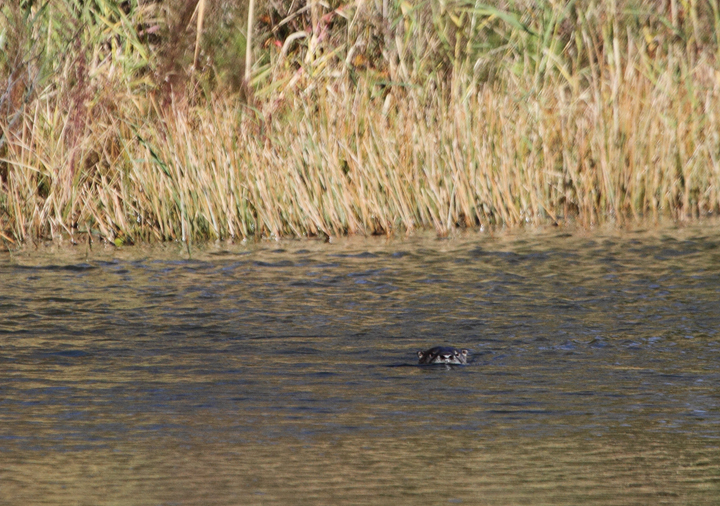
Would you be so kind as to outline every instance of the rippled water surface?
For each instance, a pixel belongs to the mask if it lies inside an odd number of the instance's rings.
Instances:
[[[712,223],[696,227],[612,232],[466,233],[445,241],[426,236],[390,239],[343,239],[330,244],[299,241],[199,248],[189,256],[176,246],[120,249],[54,247],[0,254],[0,504],[718,504],[720,494],[720,227]],[[440,344],[470,348],[474,358],[469,366],[417,366],[417,350]]]

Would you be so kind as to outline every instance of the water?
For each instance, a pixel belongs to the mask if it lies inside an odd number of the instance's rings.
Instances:
[[[716,504],[720,495],[720,230],[712,223],[694,227],[631,231],[466,233],[445,241],[422,235],[401,239],[343,239],[330,244],[302,241],[198,248],[190,260],[180,247],[86,248],[48,247],[0,256],[0,504]],[[416,351],[441,343],[470,348],[474,361],[468,366],[417,366]]]

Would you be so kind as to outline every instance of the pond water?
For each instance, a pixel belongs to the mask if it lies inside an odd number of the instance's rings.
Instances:
[[[445,241],[423,234],[402,238],[349,238],[326,244],[312,240],[198,247],[190,257],[179,246],[111,248],[51,247],[0,254],[0,504],[717,504],[720,489],[720,228],[714,222],[690,227],[568,233],[561,229],[507,233],[463,233]],[[441,343],[470,349],[473,361],[467,366],[418,366],[416,352]]]

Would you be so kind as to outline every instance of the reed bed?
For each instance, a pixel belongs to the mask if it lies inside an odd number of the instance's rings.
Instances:
[[[116,19],[111,36],[78,14],[75,34],[97,31],[44,71],[28,57],[11,67],[6,57],[4,76],[23,80],[22,93],[8,85],[0,117],[0,237],[11,243],[45,237],[70,237],[76,241],[98,236],[116,244],[155,240],[178,241],[354,234],[386,234],[430,227],[443,236],[458,227],[513,226],[571,221],[586,225],[668,216],[681,221],[720,212],[720,71],[717,58],[720,15],[716,1],[701,7],[663,7],[646,3],[488,4],[456,2],[439,11],[435,4],[398,2],[374,7],[363,3],[332,9],[310,2],[316,28],[313,34],[284,34],[293,44],[274,44],[278,31],[268,30],[255,49],[251,80],[235,92],[222,82],[222,68],[197,69],[180,83],[156,78],[163,68],[158,51],[137,34],[159,24],[158,3],[135,2],[129,13],[110,9],[107,19]],[[23,48],[30,57],[42,33],[46,45],[59,44],[63,34],[36,27]],[[9,35],[12,13],[5,8],[5,33]],[[197,61],[196,37],[187,51]],[[323,27],[320,19],[333,19],[333,25]]]

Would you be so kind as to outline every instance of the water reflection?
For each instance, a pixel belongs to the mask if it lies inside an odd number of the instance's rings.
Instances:
[[[535,504],[714,503],[720,491],[719,341],[720,235],[712,225],[651,231],[576,233],[465,234],[444,242],[423,236],[391,240],[350,239],[327,245],[305,241],[200,249],[188,260],[177,247],[78,250],[61,248],[0,255],[0,478],[3,500],[11,504],[122,503],[238,504],[405,503]],[[466,367],[415,367],[417,350],[445,343],[471,349],[474,361]]]

